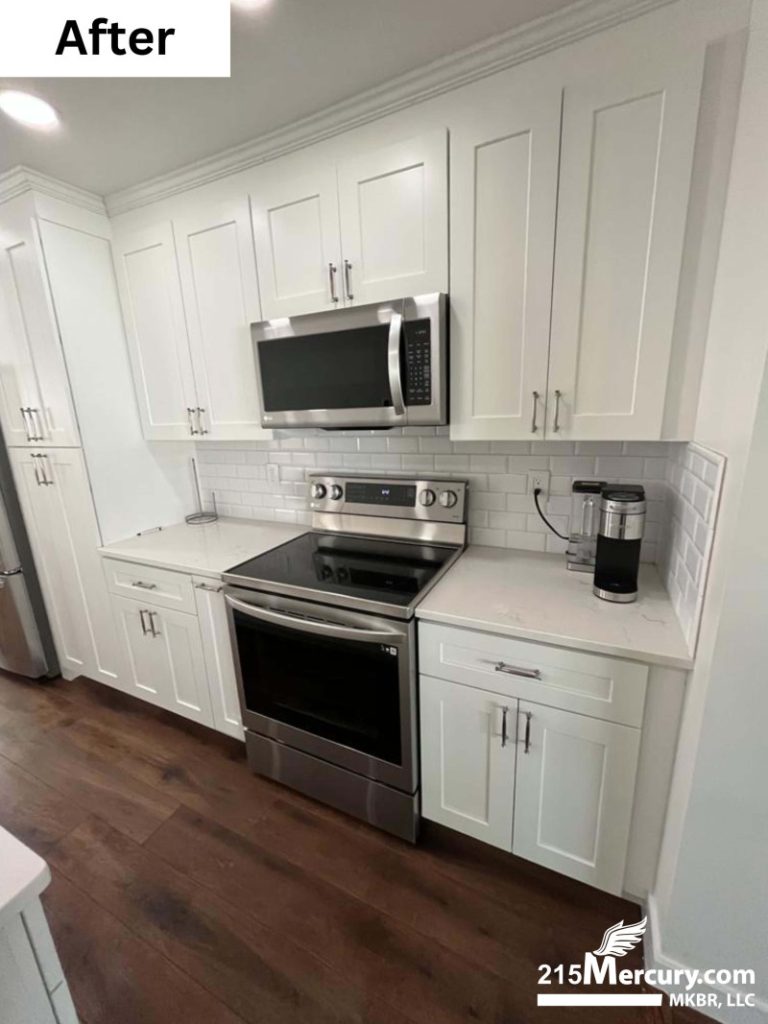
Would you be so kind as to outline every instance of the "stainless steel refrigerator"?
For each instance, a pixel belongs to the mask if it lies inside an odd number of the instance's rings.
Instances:
[[[45,608],[4,442],[0,436],[0,670],[33,678],[49,677],[59,674],[55,650]]]

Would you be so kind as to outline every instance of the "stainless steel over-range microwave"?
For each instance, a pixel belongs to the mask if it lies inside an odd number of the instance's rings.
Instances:
[[[264,427],[379,428],[413,425],[441,425],[447,423],[447,297],[437,293],[252,324],[252,329]]]

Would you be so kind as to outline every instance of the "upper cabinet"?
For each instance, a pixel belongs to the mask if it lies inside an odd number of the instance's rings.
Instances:
[[[190,204],[190,212],[135,232],[117,233],[115,255],[137,397],[145,436],[152,440],[201,439],[253,439],[268,436],[260,427],[260,413],[249,323],[261,318],[247,199],[220,204]]]
[[[661,44],[653,55],[614,47],[608,60],[582,67],[575,61],[554,80],[551,67],[525,66],[505,74],[506,106],[488,105],[463,115],[451,132],[451,174],[452,437],[459,439],[657,439],[661,436],[703,68],[701,49],[688,56]]]
[[[48,291],[43,258],[33,211],[27,199],[4,204],[0,218],[0,418],[6,443],[10,446],[78,446],[79,438],[53,306]]]
[[[439,130],[337,163],[315,156],[292,161],[288,170],[281,163],[257,171],[251,189],[251,203],[263,317],[270,319],[438,291],[446,291],[448,278],[447,218],[447,158],[446,131]]]
[[[677,54],[665,61],[658,54],[637,56],[611,71],[605,70],[565,89],[550,353],[548,435],[564,439],[654,439],[661,435],[702,77],[702,56]]]

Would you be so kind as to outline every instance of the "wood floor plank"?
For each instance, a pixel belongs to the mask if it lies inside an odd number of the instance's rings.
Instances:
[[[196,982],[134,934],[112,915],[93,901],[88,894],[54,872],[53,883],[43,895],[44,907],[79,1017],[90,1024],[234,1024],[243,1024],[242,1020]]]
[[[194,882],[102,822],[95,821],[73,831],[51,853],[51,863],[60,873],[84,886],[91,896],[155,949],[201,983],[247,1022],[337,1024],[367,1019],[370,1001],[369,993],[352,988],[346,976],[332,970],[325,961],[292,942],[280,931],[270,931],[251,917]]]
[[[88,817],[88,812],[71,800],[63,800],[58,792],[18,766],[0,756],[0,825],[40,855],[45,856],[51,846]]]

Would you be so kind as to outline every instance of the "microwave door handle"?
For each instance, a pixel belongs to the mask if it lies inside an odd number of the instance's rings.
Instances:
[[[389,381],[394,412],[399,416],[405,416],[405,406],[402,383],[400,351],[403,322],[403,316],[398,313],[393,313],[390,321],[388,347],[388,361]]]
[[[370,630],[327,622],[309,620],[247,603],[227,595],[225,600],[229,606],[245,615],[270,623],[281,625],[306,633],[339,639],[372,642],[377,641],[390,644],[396,643],[398,638],[402,638],[404,634],[397,630]]]

